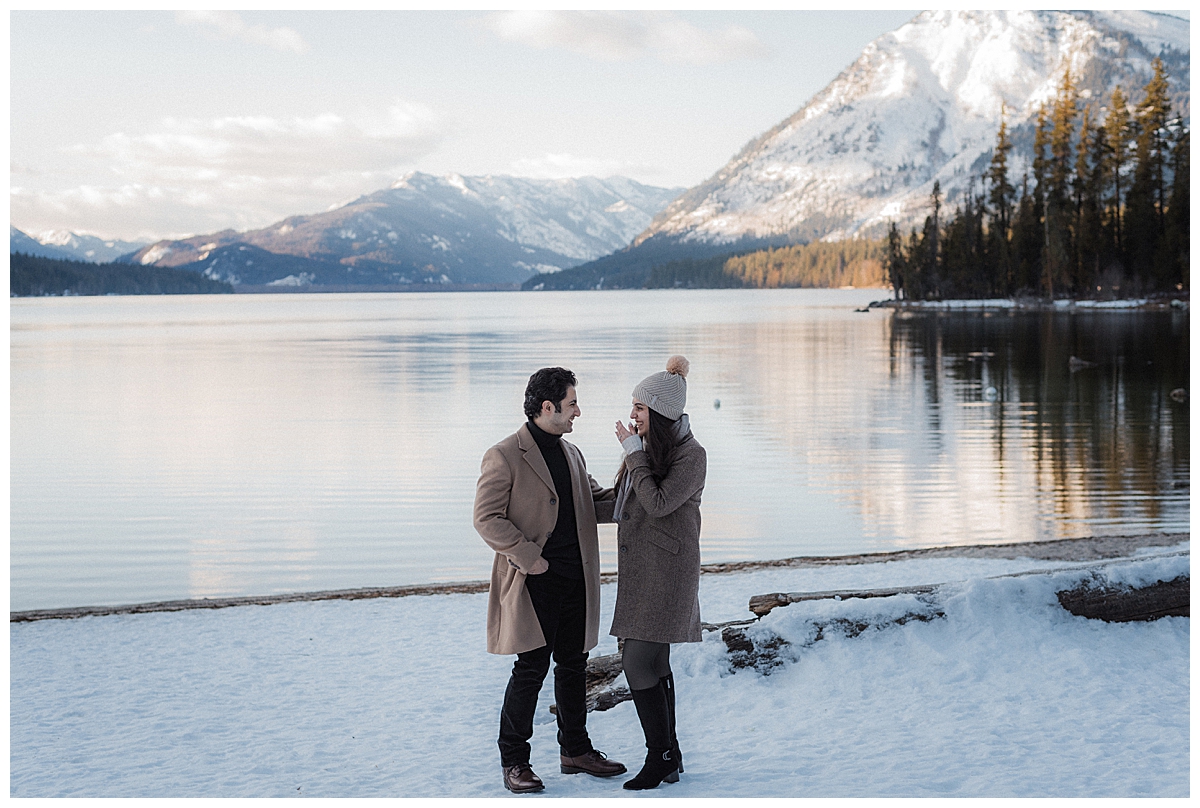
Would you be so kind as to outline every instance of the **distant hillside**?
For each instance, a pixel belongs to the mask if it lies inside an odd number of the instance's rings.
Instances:
[[[674,261],[700,261],[760,250],[777,245],[767,240],[743,240],[734,244],[714,244],[702,242],[679,243],[672,239],[654,238],[578,266],[557,272],[537,274],[523,283],[522,289],[543,289],[547,290],[644,288],[652,268]]]
[[[882,287],[887,285],[884,267],[886,241],[856,239],[829,243],[821,242],[755,250],[742,253],[666,260],[675,250],[669,249],[660,253],[656,262],[653,254],[637,248],[562,272],[538,275],[526,282],[521,288],[531,290],[664,288],[801,288]]]
[[[176,294],[232,293],[234,288],[230,284],[206,278],[196,273],[183,270],[120,263],[98,264],[80,261],[53,259],[18,252],[10,254],[10,295],[21,297],[26,296]]]

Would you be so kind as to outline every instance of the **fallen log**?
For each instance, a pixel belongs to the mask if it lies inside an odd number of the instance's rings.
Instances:
[[[588,710],[600,712],[610,709],[620,703],[632,700],[632,696],[629,690],[626,686],[618,686],[616,687],[608,688],[597,693],[594,699],[589,704]]]
[[[817,592],[775,593],[753,596],[749,602],[749,610],[761,618],[777,607],[799,602],[830,599],[841,600],[852,598],[868,598],[889,597],[900,594],[932,594],[942,584],[869,590],[842,590]]]
[[[1143,588],[1105,585],[1093,579],[1085,582],[1074,588],[1057,593],[1057,597],[1063,608],[1075,615],[1112,622],[1150,621],[1169,616],[1179,616],[1190,617],[1190,576],[1182,575],[1170,581],[1160,581]]]
[[[612,683],[622,672],[622,655],[619,649],[619,653],[589,658],[585,673],[585,703],[587,712],[605,711],[624,701],[631,700],[632,697],[627,687],[623,686],[612,687]],[[556,704],[551,704],[550,709],[551,714],[557,714]]]
[[[812,623],[812,631],[804,641],[794,644],[773,631],[750,632],[745,628],[732,626],[723,630],[721,637],[726,646],[731,672],[741,669],[752,668],[763,675],[769,675],[785,663],[798,661],[798,649],[809,647],[819,641],[835,635],[851,638],[857,637],[869,629],[882,629],[915,621],[928,622],[946,616],[940,609],[933,608],[923,612],[909,612],[886,621],[874,622],[836,618]]]
[[[586,671],[586,690],[585,701],[588,713],[594,710],[603,711],[609,709],[622,701],[632,698],[625,687],[612,688],[612,683],[622,672],[622,655],[619,650],[618,653],[589,659]],[[624,691],[624,698],[620,697],[619,691]]]

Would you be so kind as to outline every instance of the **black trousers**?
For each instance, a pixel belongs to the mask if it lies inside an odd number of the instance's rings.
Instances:
[[[583,650],[586,630],[586,596],[585,583],[548,572],[526,578],[526,584],[547,645],[517,655],[506,690],[500,718],[499,745],[502,767],[529,762],[530,746],[538,695],[553,657],[554,664],[554,685],[560,753],[572,757],[584,754],[592,748],[586,729],[586,708],[585,704],[587,652]]]

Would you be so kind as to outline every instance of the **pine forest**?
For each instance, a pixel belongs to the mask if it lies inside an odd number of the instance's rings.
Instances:
[[[1101,107],[1083,102],[1069,72],[1064,75],[1054,100],[1037,113],[1032,165],[1015,186],[1010,180],[1009,161],[1012,145],[1003,119],[990,162],[981,180],[979,193],[968,192],[964,201],[947,217],[936,182],[924,226],[904,237],[893,223],[885,249],[887,275],[898,299],[922,300],[1035,296],[1043,298],[1114,298],[1178,292],[1189,288],[1189,128],[1172,111],[1168,98],[1168,76],[1161,60],[1155,59],[1153,76],[1134,107],[1119,86]]]

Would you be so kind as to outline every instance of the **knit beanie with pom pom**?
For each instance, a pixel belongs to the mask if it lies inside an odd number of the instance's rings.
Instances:
[[[684,412],[687,391],[686,378],[690,364],[684,356],[674,355],[668,359],[665,371],[658,372],[645,378],[634,388],[632,396],[653,410],[673,421],[678,420]]]

